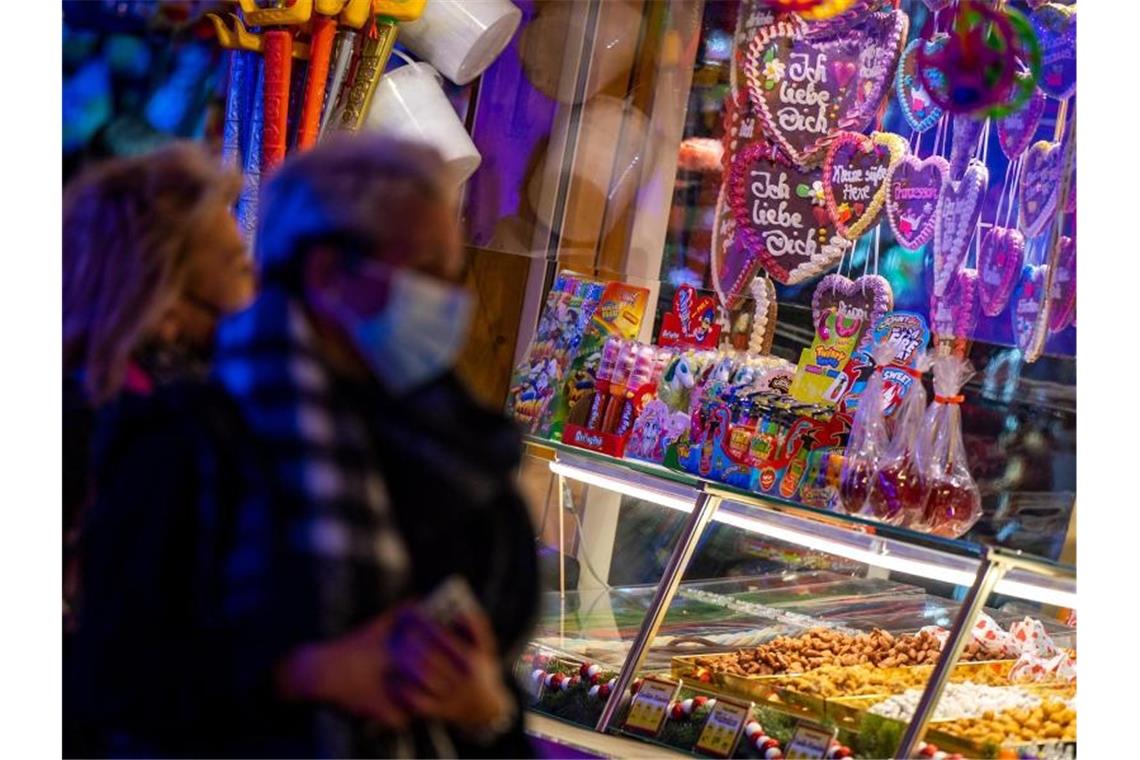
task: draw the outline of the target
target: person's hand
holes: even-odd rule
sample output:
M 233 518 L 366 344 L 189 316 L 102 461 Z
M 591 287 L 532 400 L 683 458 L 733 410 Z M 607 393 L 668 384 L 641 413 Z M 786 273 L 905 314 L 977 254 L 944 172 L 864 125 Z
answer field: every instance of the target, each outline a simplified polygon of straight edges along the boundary
M 302 647 L 290 654 L 278 669 L 278 687 L 282 697 L 288 700 L 327 702 L 352 713 L 375 721 L 388 728 L 403 729 L 408 725 L 409 717 L 406 710 L 394 700 L 393 695 L 386 686 L 391 680 L 393 672 L 393 659 L 388 647 L 389 637 L 394 622 L 404 609 L 397 608 L 374 619 L 342 637 Z
M 512 698 L 503 680 L 502 669 L 493 632 L 483 610 L 473 610 L 457 619 L 458 631 L 448 630 L 413 609 L 402 615 L 393 633 L 394 643 L 392 653 L 397 662 L 391 687 L 399 703 L 416 716 L 438 719 L 464 729 L 475 729 L 498 722 L 512 710 Z

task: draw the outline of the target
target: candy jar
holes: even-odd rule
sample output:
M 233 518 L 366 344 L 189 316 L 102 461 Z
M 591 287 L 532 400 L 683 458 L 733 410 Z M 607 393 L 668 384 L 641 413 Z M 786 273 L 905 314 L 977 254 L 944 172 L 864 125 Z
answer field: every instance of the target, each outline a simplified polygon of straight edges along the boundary
M 914 527 L 921 525 L 926 498 L 927 485 L 921 467 L 920 454 L 925 429 L 923 425 L 927 396 L 921 380 L 922 373 L 929 365 L 929 361 L 924 355 L 916 360 L 914 369 L 905 369 L 913 381 L 892 417 L 893 427 L 890 443 L 872 482 L 869 501 L 872 514 L 879 519 L 892 524 Z
M 838 492 L 838 503 L 844 511 L 850 514 L 856 514 L 862 511 L 870 493 L 871 481 L 876 471 L 880 458 L 885 454 L 888 441 L 882 403 L 883 389 L 882 367 L 889 362 L 894 348 L 885 344 L 879 344 L 874 348 L 873 357 L 877 366 L 871 375 L 860 398 L 853 420 L 845 451 Z
M 924 521 L 927 530 L 937 535 L 956 538 L 966 533 L 981 516 L 981 500 L 979 490 L 969 471 L 961 430 L 961 388 L 973 373 L 973 369 L 967 360 L 961 357 L 947 356 L 936 359 L 933 366 L 935 398 L 925 416 L 923 424 L 929 435 L 927 448 L 922 457 L 924 473 L 929 485 L 929 494 L 925 504 Z

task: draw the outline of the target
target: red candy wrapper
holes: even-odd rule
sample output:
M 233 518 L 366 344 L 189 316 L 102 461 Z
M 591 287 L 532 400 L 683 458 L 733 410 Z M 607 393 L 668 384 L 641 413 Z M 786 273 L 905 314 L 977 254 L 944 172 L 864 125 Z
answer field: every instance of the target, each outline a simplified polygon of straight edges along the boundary
M 916 378 L 893 416 L 894 426 L 890 444 L 873 481 L 869 500 L 872 514 L 880 520 L 892 524 L 914 526 L 922 523 L 927 494 L 927 484 L 923 474 L 919 457 L 921 449 L 920 440 L 924 433 L 923 420 L 926 409 L 927 394 L 921 380 Z M 915 369 L 923 373 L 929 365 L 929 359 L 924 356 L 917 358 Z
M 1030 654 L 1040 658 L 1053 658 L 1060 652 L 1040 621 L 1026 616 L 1023 620 L 1012 624 L 1010 628 L 1010 634 L 1020 648 L 1023 654 Z
M 883 412 L 883 378 L 882 367 L 889 363 L 894 354 L 894 346 L 888 343 L 875 345 L 872 354 L 876 367 L 867 383 L 854 416 L 845 451 L 838 492 L 840 507 L 849 514 L 856 514 L 862 511 L 870 493 L 871 483 L 881 458 L 885 455 L 888 443 L 887 427 Z
M 919 457 L 928 488 L 922 523 L 925 529 L 937 535 L 956 538 L 966 533 L 981 516 L 981 500 L 978 488 L 969 471 L 961 430 L 960 389 L 974 373 L 971 364 L 963 357 L 945 356 L 934 359 L 933 368 L 935 398 L 923 419 L 922 428 L 924 432 Z
M 1021 649 L 1017 641 L 992 618 L 982 611 L 978 616 L 971 634 L 985 653 L 991 659 L 1013 659 L 1020 655 Z
M 1076 663 L 1067 653 L 1059 652 L 1054 656 L 1048 658 L 1039 656 L 1025 651 L 1014 665 L 1010 671 L 1009 680 L 1013 683 L 1027 683 L 1056 682 L 1071 683 L 1076 680 Z

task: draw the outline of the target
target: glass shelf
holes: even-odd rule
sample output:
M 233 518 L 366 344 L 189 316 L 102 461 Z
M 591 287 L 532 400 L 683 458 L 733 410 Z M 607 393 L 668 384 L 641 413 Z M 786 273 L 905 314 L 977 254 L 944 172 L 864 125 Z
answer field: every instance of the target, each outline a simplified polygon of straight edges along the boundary
M 704 493 L 718 498 L 721 503 L 711 519 L 724 524 L 885 569 L 958 586 L 970 586 L 981 561 L 992 554 L 1011 568 L 996 588 L 996 593 L 1076 609 L 1075 567 L 1043 557 L 991 547 L 973 541 L 939 537 L 842 513 L 816 508 L 777 497 L 761 495 L 649 463 L 617 458 L 538 438 L 527 437 L 527 445 L 552 453 L 551 468 L 555 473 L 684 512 L 691 511 L 697 495 Z

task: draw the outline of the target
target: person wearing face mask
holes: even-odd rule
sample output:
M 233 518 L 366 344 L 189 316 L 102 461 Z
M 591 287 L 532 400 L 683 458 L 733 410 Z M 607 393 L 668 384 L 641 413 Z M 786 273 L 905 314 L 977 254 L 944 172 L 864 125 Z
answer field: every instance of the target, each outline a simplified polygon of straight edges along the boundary
M 103 521 L 90 574 L 106 615 L 85 652 L 92 667 L 85 685 L 101 694 L 100 717 L 114 753 L 324 757 L 531 756 L 511 667 L 529 634 L 537 605 L 537 564 L 529 515 L 513 483 L 521 442 L 508 420 L 477 405 L 450 371 L 466 338 L 471 310 L 452 192 L 441 157 L 429 148 L 375 136 L 333 139 L 282 164 L 262 191 L 256 251 L 261 287 L 253 306 L 225 321 L 219 329 L 211 381 L 178 394 L 161 394 L 146 416 L 123 421 L 111 437 L 124 455 L 100 475 L 111 485 L 95 507 Z M 116 532 L 126 525 L 149 536 L 192 535 L 192 546 L 123 558 Z M 447 621 L 431 612 L 439 588 L 452 587 L 460 578 L 473 599 Z M 152 529 L 137 525 L 153 502 L 166 504 L 167 517 Z M 140 467 L 152 473 L 145 495 L 130 483 Z

